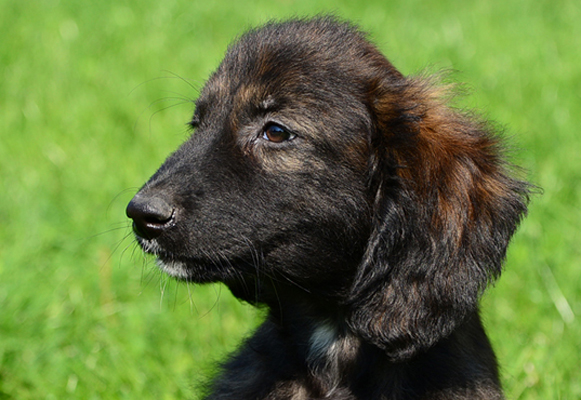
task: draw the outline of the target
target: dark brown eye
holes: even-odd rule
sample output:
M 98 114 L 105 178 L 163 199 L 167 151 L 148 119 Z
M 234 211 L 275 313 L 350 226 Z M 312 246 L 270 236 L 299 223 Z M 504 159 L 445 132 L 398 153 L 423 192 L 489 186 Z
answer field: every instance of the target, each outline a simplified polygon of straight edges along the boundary
M 263 134 L 263 139 L 276 143 L 280 143 L 294 139 L 295 135 L 289 132 L 284 128 L 276 124 L 270 124 L 264 129 Z

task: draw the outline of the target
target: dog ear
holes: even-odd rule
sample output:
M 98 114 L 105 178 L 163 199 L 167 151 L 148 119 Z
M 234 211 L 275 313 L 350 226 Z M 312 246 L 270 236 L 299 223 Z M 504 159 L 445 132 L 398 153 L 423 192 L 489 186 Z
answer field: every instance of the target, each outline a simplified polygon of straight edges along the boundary
M 491 127 L 472 116 L 447 106 L 444 99 L 445 92 L 426 78 L 414 79 L 397 77 L 381 80 L 370 93 L 370 108 L 376 123 L 376 130 L 370 139 L 373 152 L 371 185 L 374 196 L 374 226 L 365 255 L 352 288 L 348 323 L 354 332 L 385 350 L 394 361 L 404 360 L 429 347 L 448 335 L 469 315 L 477 311 L 478 300 L 486 285 L 499 276 L 509 241 L 526 209 L 529 189 L 527 184 L 511 177 L 511 169 L 504 159 L 500 140 Z

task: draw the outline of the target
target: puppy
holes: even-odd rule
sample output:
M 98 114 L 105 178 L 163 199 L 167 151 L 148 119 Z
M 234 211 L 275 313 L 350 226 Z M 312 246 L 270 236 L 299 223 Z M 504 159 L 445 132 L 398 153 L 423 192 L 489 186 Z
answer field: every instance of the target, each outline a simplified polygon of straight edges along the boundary
M 196 102 L 192 136 L 168 159 L 126 207 L 138 241 L 145 251 L 156 256 L 160 267 L 175 278 L 196 283 L 223 282 L 239 299 L 269 307 L 267 319 L 227 362 L 208 389 L 207 399 L 338 399 L 503 399 L 496 360 L 478 314 L 478 299 L 487 285 L 499 276 L 509 241 L 526 210 L 528 185 L 512 177 L 510 166 L 504 160 L 502 142 L 486 122 L 445 105 L 446 92 L 429 78 L 405 78 L 355 26 L 330 17 L 269 23 L 245 34 L 230 46 L 221 64 L 209 79 Z

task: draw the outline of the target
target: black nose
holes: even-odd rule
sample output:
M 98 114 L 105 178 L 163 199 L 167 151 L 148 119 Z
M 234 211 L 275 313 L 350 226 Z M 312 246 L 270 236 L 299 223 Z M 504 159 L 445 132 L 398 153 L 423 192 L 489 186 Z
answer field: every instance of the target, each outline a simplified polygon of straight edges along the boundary
M 161 235 L 166 229 L 172 225 L 174 216 L 174 208 L 164 200 L 156 196 L 151 197 L 138 194 L 131 201 L 128 205 L 126 211 L 127 216 L 133 220 L 133 230 L 139 236 L 146 239 L 154 239 Z

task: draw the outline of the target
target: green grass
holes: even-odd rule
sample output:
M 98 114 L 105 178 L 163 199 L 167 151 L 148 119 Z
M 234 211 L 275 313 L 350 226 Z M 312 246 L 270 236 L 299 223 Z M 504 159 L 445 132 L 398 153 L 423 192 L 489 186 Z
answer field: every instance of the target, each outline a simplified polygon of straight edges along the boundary
M 185 286 L 164 278 L 133 243 L 124 208 L 134 192 L 187 136 L 185 125 L 192 111 L 191 99 L 219 61 L 229 41 L 246 28 L 269 19 L 331 11 L 360 23 L 400 70 L 407 74 L 427 69 L 454 69 L 456 79 L 467 82 L 473 94 L 462 101 L 505 125 L 517 149 L 516 160 L 530 172 L 530 179 L 544 189 L 544 194 L 533 198 L 529 216 L 514 239 L 503 278 L 484 298 L 483 314 L 503 368 L 503 379 L 509 399 L 581 399 L 581 134 L 581 2 L 574 0 L 514 0 L 421 2 L 408 0 L 330 1 L 290 0 L 245 2 L 184 0 L 150 1 L 2 0 L 0 8 L 0 399 L 179 399 L 196 397 L 195 383 L 212 373 L 212 361 L 223 357 L 260 319 L 259 313 L 233 299 L 221 286 Z

